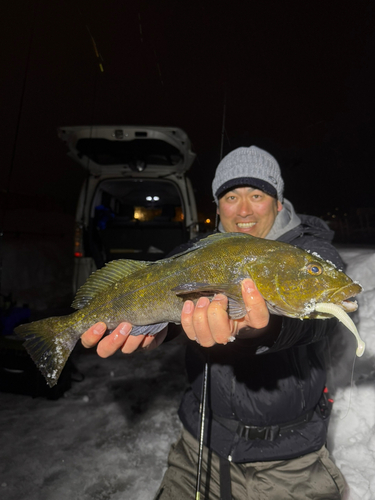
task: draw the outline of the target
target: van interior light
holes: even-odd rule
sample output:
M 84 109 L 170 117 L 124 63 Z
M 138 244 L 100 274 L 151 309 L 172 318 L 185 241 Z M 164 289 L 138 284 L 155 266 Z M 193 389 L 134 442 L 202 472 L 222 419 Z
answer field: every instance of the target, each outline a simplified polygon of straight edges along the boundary
M 138 172 L 142 172 L 146 167 L 147 166 L 145 161 L 137 159 L 129 162 L 129 166 L 132 171 Z

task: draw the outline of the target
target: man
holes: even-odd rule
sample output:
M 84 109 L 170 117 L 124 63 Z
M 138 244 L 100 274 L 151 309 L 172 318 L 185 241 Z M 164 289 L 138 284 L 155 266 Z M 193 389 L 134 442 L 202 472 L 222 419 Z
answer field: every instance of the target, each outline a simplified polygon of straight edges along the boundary
M 196 480 L 202 377 L 205 364 L 209 366 L 208 404 L 201 490 L 205 499 L 282 499 L 343 499 L 345 488 L 344 478 L 331 460 L 325 446 L 329 415 L 329 402 L 325 387 L 326 379 L 324 356 L 327 335 L 335 328 L 336 320 L 301 320 L 270 315 L 264 301 L 251 280 L 243 280 L 242 295 L 248 312 L 242 320 L 233 321 L 227 315 L 227 297 L 218 293 L 211 301 L 206 297 L 201 297 L 196 304 L 186 300 L 181 316 L 181 326 L 190 340 L 187 347 L 186 366 L 191 387 L 184 395 L 178 414 L 184 426 L 181 438 L 171 449 L 168 468 L 156 498 L 161 500 L 192 499 Z M 219 232 L 242 232 L 256 237 L 287 242 L 313 252 L 343 268 L 342 260 L 331 244 L 332 234 L 324 222 L 314 217 L 297 216 L 290 201 L 282 199 L 284 184 L 277 161 L 271 155 L 254 146 L 234 150 L 222 160 L 216 171 L 212 186 L 220 221 Z M 90 347 L 98 343 L 98 354 L 105 358 L 120 349 L 127 354 L 141 348 L 151 349 L 158 346 L 178 326 L 172 325 L 154 337 L 139 338 L 130 336 L 131 325 L 124 323 L 99 342 L 106 329 L 103 323 L 96 324 L 82 336 L 83 346 Z

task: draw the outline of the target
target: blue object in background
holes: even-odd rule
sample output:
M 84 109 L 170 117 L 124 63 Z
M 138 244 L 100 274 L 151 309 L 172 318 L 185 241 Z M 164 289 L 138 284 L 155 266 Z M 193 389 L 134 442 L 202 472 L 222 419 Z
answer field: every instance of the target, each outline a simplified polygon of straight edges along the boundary
M 29 320 L 31 313 L 30 309 L 26 306 L 22 307 L 10 307 L 7 311 L 0 310 L 0 333 L 3 335 L 9 335 L 13 334 L 13 331 L 16 326 Z
M 106 228 L 108 221 L 114 218 L 114 214 L 109 208 L 104 206 L 105 205 L 99 205 L 95 207 L 95 214 L 98 228 L 102 230 Z

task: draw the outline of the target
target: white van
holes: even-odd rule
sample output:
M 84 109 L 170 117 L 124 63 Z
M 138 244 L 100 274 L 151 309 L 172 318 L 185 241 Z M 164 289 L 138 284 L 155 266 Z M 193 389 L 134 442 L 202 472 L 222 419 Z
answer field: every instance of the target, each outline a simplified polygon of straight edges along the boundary
M 68 154 L 88 171 L 88 176 L 82 187 L 76 214 L 74 292 L 82 285 L 93 271 L 114 259 L 156 260 L 164 258 L 172 249 L 198 235 L 198 219 L 194 194 L 190 181 L 185 175 L 193 163 L 195 158 L 189 138 L 182 129 L 170 127 L 122 126 L 79 126 L 58 128 L 58 136 L 66 143 L 69 150 Z

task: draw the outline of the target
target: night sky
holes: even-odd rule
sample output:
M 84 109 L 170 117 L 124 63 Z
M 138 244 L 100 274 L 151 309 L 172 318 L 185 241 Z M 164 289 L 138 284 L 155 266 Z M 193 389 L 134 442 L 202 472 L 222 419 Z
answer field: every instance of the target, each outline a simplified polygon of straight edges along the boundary
M 285 196 L 293 201 L 298 211 L 318 215 L 337 206 L 341 210 L 373 206 L 375 156 L 373 142 L 375 131 L 375 67 L 375 4 L 369 0 L 359 2 L 331 0 L 327 2 L 264 0 L 258 1 L 114 0 L 13 0 L 3 9 L 1 54 L 2 162 L 0 177 L 4 227 L 11 231 L 12 211 L 20 208 L 68 214 L 73 214 L 84 171 L 66 156 L 66 148 L 57 137 L 57 126 L 103 124 L 165 125 L 181 127 L 189 134 L 198 159 L 190 173 L 196 189 L 199 210 L 213 216 L 211 180 L 223 146 L 224 154 L 239 146 L 258 145 L 275 155 L 280 162 L 286 183 Z M 225 108 L 225 131 L 222 135 Z

